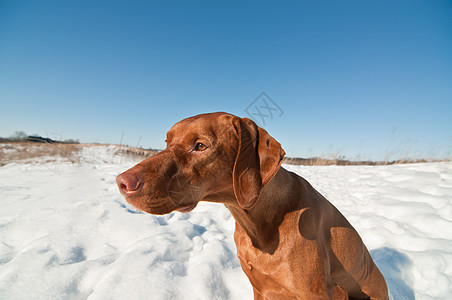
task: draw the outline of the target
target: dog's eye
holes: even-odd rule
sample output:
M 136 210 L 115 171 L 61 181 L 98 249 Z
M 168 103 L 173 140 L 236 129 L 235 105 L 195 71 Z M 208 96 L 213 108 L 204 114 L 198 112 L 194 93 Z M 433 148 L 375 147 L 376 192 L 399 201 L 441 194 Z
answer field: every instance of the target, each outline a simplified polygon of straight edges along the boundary
M 198 142 L 199 143 L 196 143 L 195 147 L 195 151 L 203 151 L 207 149 L 207 146 L 202 143 Z

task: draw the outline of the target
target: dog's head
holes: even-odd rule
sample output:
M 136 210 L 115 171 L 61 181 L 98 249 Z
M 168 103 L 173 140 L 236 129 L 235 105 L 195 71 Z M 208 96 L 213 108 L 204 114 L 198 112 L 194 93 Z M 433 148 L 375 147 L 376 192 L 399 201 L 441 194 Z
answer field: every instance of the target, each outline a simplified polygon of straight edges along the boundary
M 250 209 L 255 205 L 261 190 L 273 177 L 278 171 L 285 153 L 278 142 L 274 139 L 263 129 L 257 126 L 252 120 L 225 113 L 212 113 L 199 115 L 185 119 L 175 124 L 167 134 L 166 149 L 145 160 L 118 176 L 117 181 L 118 186 L 127 201 L 139 209 L 152 214 L 164 214 L 177 210 L 183 212 L 190 211 L 202 200 L 227 203 L 233 197 L 243 209 Z

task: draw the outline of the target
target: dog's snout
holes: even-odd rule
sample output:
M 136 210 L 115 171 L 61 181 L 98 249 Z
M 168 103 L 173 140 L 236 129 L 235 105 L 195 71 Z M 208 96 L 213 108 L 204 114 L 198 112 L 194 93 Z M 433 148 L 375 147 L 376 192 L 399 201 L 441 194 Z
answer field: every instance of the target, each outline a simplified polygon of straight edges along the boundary
M 141 181 L 133 174 L 129 172 L 125 172 L 119 175 L 118 175 L 116 179 L 118 187 L 120 191 L 123 195 L 129 195 L 138 191 L 141 186 Z

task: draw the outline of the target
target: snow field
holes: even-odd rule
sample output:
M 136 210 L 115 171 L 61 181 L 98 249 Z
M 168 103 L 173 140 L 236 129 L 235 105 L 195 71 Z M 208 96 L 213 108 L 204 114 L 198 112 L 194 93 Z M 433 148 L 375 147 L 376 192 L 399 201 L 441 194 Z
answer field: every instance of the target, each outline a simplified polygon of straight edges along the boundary
M 359 232 L 379 267 L 384 274 L 395 300 L 396 299 L 451 299 L 452 292 L 452 163 L 432 163 L 430 164 L 415 164 L 386 166 L 306 167 L 284 166 L 295 171 L 305 178 L 334 204 L 335 204 Z
M 234 220 L 223 204 L 202 203 L 189 214 L 173 213 L 163 216 L 153 216 L 137 211 L 125 203 L 116 186 L 115 176 L 137 163 L 122 156 L 117 156 L 113 147 L 85 147 L 81 152 L 80 162 L 75 164 L 61 160 L 41 164 L 38 159 L 24 163 L 11 163 L 0 168 L 0 299 L 253 299 L 252 288 L 239 265 L 233 240 Z M 303 176 L 341 211 L 359 232 L 386 278 L 394 299 L 452 299 L 452 163 L 430 163 L 423 164 L 383 166 L 311 167 L 284 165 L 284 167 Z

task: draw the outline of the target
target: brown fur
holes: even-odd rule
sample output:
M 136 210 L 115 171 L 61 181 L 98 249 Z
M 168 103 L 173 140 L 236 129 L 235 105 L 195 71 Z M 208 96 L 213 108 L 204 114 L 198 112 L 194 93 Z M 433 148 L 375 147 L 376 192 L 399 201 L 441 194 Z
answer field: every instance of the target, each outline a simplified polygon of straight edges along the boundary
M 279 143 L 264 130 L 247 118 L 241 118 L 225 113 L 213 113 L 195 116 L 181 121 L 173 126 L 167 135 L 167 146 L 165 150 L 145 160 L 117 177 L 118 186 L 128 202 L 140 209 L 152 214 L 165 214 L 176 210 L 187 212 L 193 209 L 199 201 L 224 203 L 236 220 L 235 240 L 241 265 L 253 286 L 255 299 L 389 299 L 385 281 L 358 234 L 341 213 L 301 177 L 280 167 L 284 152 Z

